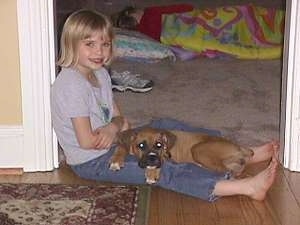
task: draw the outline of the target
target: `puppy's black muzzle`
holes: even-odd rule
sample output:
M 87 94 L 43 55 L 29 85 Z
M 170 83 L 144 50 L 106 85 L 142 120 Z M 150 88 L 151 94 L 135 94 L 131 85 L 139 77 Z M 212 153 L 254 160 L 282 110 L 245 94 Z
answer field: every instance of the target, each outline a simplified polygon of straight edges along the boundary
M 138 164 L 140 168 L 145 168 L 149 167 L 160 168 L 162 163 L 161 160 L 159 153 L 154 151 L 149 151 L 144 153 Z

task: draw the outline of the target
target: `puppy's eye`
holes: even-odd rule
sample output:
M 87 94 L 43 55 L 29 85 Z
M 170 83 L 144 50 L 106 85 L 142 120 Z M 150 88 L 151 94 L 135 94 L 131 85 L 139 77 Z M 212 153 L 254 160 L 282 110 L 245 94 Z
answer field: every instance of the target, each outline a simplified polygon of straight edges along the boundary
M 159 149 L 162 147 L 162 143 L 158 142 L 156 142 L 155 146 L 158 150 Z
M 145 150 L 146 146 L 147 145 L 145 141 L 144 141 L 140 143 L 139 143 L 137 147 L 142 150 Z

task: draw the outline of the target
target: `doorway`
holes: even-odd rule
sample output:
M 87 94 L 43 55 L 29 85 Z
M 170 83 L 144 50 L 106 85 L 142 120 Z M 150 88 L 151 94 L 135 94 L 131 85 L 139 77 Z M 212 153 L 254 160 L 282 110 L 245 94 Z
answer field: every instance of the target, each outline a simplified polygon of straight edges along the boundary
M 24 142 L 28 149 L 32 149 L 32 152 L 25 157 L 25 171 L 29 171 L 50 170 L 58 166 L 57 147 L 57 141 L 52 131 L 50 112 L 49 95 L 50 86 L 55 76 L 55 65 L 54 40 L 53 36 L 54 30 L 53 21 L 53 2 L 49 1 L 25 1 L 18 0 L 18 14 L 25 24 L 28 19 L 29 23 L 40 20 L 38 26 L 31 24 L 29 32 L 21 29 L 20 34 L 22 90 L 22 97 L 26 104 L 23 104 L 24 132 Z M 295 110 L 299 110 L 297 98 L 299 95 L 299 90 L 293 84 L 299 80 L 299 69 L 295 61 L 299 60 L 300 56 L 298 48 L 300 50 L 299 26 L 296 22 L 300 14 L 299 3 L 289 0 L 287 10 L 291 10 L 291 15 L 294 15 L 295 21 L 288 21 L 292 24 L 289 39 L 286 45 L 289 49 L 285 54 L 283 77 L 287 74 L 287 78 L 283 80 L 283 85 L 287 82 L 287 87 L 283 87 L 282 100 L 282 106 L 288 110 L 282 110 L 281 123 L 281 140 L 285 142 L 284 149 L 284 166 L 292 170 L 300 170 L 299 160 L 298 135 L 298 131 L 293 124 L 292 120 L 299 117 Z M 39 71 L 30 71 L 26 65 L 29 57 L 34 62 L 39 62 L 42 66 L 36 69 Z M 40 46 L 47 46 L 49 51 L 43 52 Z M 26 81 L 30 76 L 35 81 L 30 83 Z M 27 48 L 28 42 L 32 43 L 32 49 Z M 36 137 L 36 133 L 42 133 L 42 138 Z M 40 80 L 40 74 L 45 74 L 44 79 Z M 40 101 L 36 102 L 36 96 L 40 96 Z M 32 90 L 37 94 L 32 97 Z M 38 46 L 39 40 L 43 42 Z M 43 18 L 47 15 L 47 21 Z M 35 138 L 29 137 L 33 134 Z M 295 51 L 292 54 L 291 50 Z M 290 90 L 289 85 L 292 85 Z M 39 124 L 42 126 L 35 126 Z

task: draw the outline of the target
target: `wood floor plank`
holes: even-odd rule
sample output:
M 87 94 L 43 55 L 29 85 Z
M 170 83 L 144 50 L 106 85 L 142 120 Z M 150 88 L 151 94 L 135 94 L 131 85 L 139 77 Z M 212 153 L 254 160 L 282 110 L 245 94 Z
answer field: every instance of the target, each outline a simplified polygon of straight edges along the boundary
M 159 212 L 158 216 L 158 220 L 159 224 L 172 225 L 178 225 L 182 224 L 183 221 L 181 212 L 182 210 L 180 203 L 180 198 L 177 193 L 161 189 L 156 189 L 159 195 L 158 202 L 158 212 Z
M 22 176 L 16 175 L 0 175 L 0 183 L 21 183 Z
M 219 224 L 246 224 L 244 220 L 244 217 L 242 213 L 240 203 L 237 196 L 222 198 L 221 198 L 215 202 L 216 208 L 218 212 L 218 217 L 216 223 Z
M 268 206 L 266 201 L 258 201 L 252 200 L 244 196 L 240 196 L 239 198 L 240 202 L 240 206 L 242 213 L 244 216 L 245 224 L 249 225 L 253 224 L 268 225 L 270 224 L 275 225 L 280 225 L 279 221 L 274 216 L 273 210 L 271 210 Z
M 284 174 L 286 169 L 280 168 L 277 176 L 275 181 L 268 194 L 266 201 L 269 205 L 269 208 L 273 211 L 276 216 L 278 221 L 283 225 L 295 225 L 300 224 L 300 206 L 297 201 L 294 195 L 294 190 L 292 190 Z M 300 175 L 298 172 L 298 178 Z
M 191 224 L 196 225 L 200 223 L 201 224 L 212 225 L 216 225 L 214 218 L 218 217 L 217 216 L 217 211 L 214 204 L 213 203 L 209 203 L 205 201 L 195 198 L 178 194 L 180 196 L 181 200 L 181 204 L 182 210 L 181 215 L 182 213 L 182 219 L 183 224 Z M 205 217 L 202 215 L 206 215 Z
M 300 204 L 300 177 L 298 172 L 291 172 L 286 169 L 284 170 L 284 174 L 286 178 L 286 179 L 289 184 L 292 191 L 297 200 L 299 206 Z
M 0 175 L 22 175 L 24 172 L 22 168 L 0 168 Z

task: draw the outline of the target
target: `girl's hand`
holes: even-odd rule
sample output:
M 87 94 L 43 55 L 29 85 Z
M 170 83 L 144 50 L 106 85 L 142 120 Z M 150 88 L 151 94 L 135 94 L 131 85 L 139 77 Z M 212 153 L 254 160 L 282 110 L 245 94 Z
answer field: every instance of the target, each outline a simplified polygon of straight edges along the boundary
M 117 116 L 112 119 L 112 122 L 108 124 L 93 131 L 91 127 L 90 121 L 90 117 L 82 117 L 72 118 L 72 122 L 76 135 L 79 144 L 81 148 L 86 149 L 97 149 L 110 148 L 116 140 L 116 136 L 118 132 L 131 128 L 129 124 L 125 118 L 121 116 Z
M 120 131 L 122 132 L 123 131 L 127 130 L 131 128 L 131 126 L 127 119 L 125 118 L 124 117 L 123 125 Z
M 115 124 L 111 123 L 108 124 L 108 125 L 98 128 L 94 131 L 94 135 L 96 136 L 95 143 L 95 148 L 98 149 L 110 148 L 115 141 L 116 137 L 117 134 L 119 130 L 117 126 Z
M 97 149 L 105 148 L 109 148 L 113 145 L 112 144 L 116 142 L 117 134 L 119 132 L 121 132 L 130 128 L 130 125 L 127 119 L 123 117 L 119 117 L 118 119 L 121 119 L 121 123 L 120 121 L 116 122 L 116 121 L 109 124 L 103 127 L 98 128 L 94 131 L 94 135 L 96 135 L 96 140 L 95 144 Z M 121 126 L 119 125 L 122 124 Z

